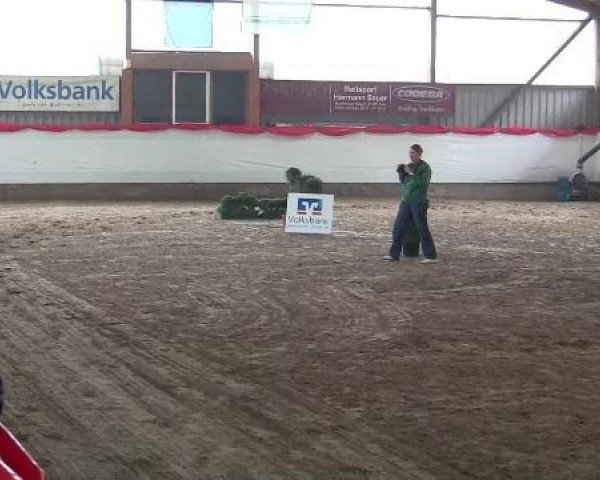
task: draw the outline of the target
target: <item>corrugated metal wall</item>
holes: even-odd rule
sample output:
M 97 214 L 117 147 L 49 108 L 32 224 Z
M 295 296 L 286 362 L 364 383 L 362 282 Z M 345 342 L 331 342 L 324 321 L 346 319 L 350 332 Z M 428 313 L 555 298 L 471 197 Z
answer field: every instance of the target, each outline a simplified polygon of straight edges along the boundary
M 31 124 L 71 125 L 84 124 L 116 124 L 121 123 L 121 112 L 0 112 L 0 123 Z
M 503 128 L 512 127 L 564 129 L 576 129 L 580 127 L 600 127 L 600 111 L 593 87 L 561 86 L 530 86 L 523 89 L 519 94 L 502 112 L 494 123 L 494 127 Z M 263 120 L 272 123 L 353 124 L 365 124 L 392 123 L 399 125 L 429 124 L 451 127 L 478 128 L 499 105 L 520 86 L 516 85 L 483 85 L 464 84 L 456 86 L 456 105 L 454 117 L 424 117 L 410 116 L 390 118 L 390 115 L 354 114 L 341 120 L 337 116 L 334 121 L 331 117 L 308 117 L 300 115 L 263 118 Z
M 519 96 L 507 107 L 501 116 L 495 123 L 495 127 L 516 127 L 574 129 L 580 127 L 600 127 L 600 110 L 592 87 L 546 86 L 530 86 L 523 90 Z M 454 117 L 429 119 L 431 124 L 453 127 L 479 127 L 487 117 L 517 86 L 513 85 L 456 85 L 456 111 Z M 0 123 L 73 125 L 78 124 L 110 124 L 121 123 L 121 112 L 104 113 L 94 112 L 0 112 Z M 320 119 L 296 118 L 278 119 L 287 123 L 321 123 Z M 427 119 L 404 118 L 398 119 L 398 123 L 407 124 L 416 122 L 421 123 Z M 377 120 L 371 119 L 371 123 L 377 123 Z
M 524 89 L 515 100 L 511 102 L 495 122 L 494 126 L 502 128 L 510 127 L 574 129 L 580 127 L 598 127 L 600 122 L 597 102 L 593 87 L 531 86 Z M 455 116 L 451 118 L 437 119 L 440 125 L 452 127 L 479 127 L 482 123 L 506 97 L 519 86 L 513 85 L 457 85 L 456 90 L 457 95 Z

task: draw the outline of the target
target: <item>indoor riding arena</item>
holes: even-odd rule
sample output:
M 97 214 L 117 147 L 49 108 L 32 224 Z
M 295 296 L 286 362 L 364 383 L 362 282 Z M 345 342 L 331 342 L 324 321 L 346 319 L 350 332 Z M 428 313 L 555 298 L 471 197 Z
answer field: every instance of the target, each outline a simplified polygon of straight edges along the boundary
M 122 62 L 101 60 L 99 72 L 64 75 L 1 63 L 0 125 L 0 480 L 594 480 L 600 470 L 600 295 L 600 76 L 595 80 L 600 2 L 593 0 L 534 1 L 539 12 L 508 0 L 502 7 L 451 7 L 457 0 L 299 1 L 273 13 L 267 1 L 106 0 L 115 10 L 97 15 L 98 27 L 122 23 Z M 321 71 L 297 77 L 272 45 L 316 36 L 331 14 L 351 22 L 365 16 L 387 28 L 386 15 L 422 26 L 426 34 L 424 74 L 419 82 L 383 71 L 351 82 L 339 57 L 333 80 Z M 482 22 L 505 30 L 524 24 L 550 33 L 550 51 L 531 60 L 520 81 L 449 81 L 443 57 L 452 55 L 444 43 L 455 23 Z M 403 236 L 404 254 L 396 261 L 385 260 L 421 161 L 432 168 L 424 210 L 437 252 L 436 262 L 422 263 L 428 249 L 417 217 L 413 241 Z M 210 44 L 141 49 L 141 23 L 152 14 L 165 14 L 171 44 L 192 38 L 176 37 L 178 15 L 210 23 Z M 581 81 L 538 82 L 578 48 L 581 41 L 591 73 Z M 245 24 L 246 50 L 225 49 L 221 29 L 234 19 Z M 71 0 L 54 0 L 66 20 L 68 9 L 85 8 Z M 409 160 L 417 144 L 423 147 L 422 159 Z M 398 164 L 412 169 L 405 181 Z

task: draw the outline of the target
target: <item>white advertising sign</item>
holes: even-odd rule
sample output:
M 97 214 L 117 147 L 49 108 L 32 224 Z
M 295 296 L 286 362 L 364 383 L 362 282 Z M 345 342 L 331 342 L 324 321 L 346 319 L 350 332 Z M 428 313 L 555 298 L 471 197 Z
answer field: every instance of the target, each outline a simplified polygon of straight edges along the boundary
M 285 233 L 326 234 L 332 234 L 334 197 L 333 195 L 289 193 L 288 196 L 285 229 Z
M 44 111 L 115 112 L 120 110 L 120 77 L 116 76 L 102 77 L 44 77 L 0 76 L 0 111 Z

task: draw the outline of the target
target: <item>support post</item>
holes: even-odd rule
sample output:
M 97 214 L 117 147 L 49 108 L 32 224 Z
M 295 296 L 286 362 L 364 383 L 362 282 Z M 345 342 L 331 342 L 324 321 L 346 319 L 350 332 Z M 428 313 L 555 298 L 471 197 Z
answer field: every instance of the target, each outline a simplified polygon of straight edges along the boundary
M 431 0 L 430 21 L 431 42 L 430 57 L 430 83 L 435 83 L 436 81 L 437 38 L 437 0 Z

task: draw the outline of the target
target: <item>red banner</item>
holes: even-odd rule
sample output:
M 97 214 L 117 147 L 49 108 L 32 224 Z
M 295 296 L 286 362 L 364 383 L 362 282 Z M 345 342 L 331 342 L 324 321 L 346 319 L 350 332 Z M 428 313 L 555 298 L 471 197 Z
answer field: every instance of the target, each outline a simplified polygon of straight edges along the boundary
M 539 134 L 546 136 L 558 138 L 563 137 L 571 137 L 579 135 L 594 136 L 600 135 L 600 129 L 594 128 L 579 130 L 542 129 L 520 128 L 451 128 L 427 125 L 415 125 L 406 127 L 389 125 L 351 126 L 342 127 L 301 125 L 262 127 L 239 125 L 167 124 L 143 124 L 123 125 L 115 124 L 55 125 L 33 124 L 0 124 L 0 134 L 9 134 L 32 130 L 47 133 L 59 133 L 79 131 L 88 132 L 107 132 L 124 131 L 144 133 L 151 133 L 175 130 L 194 132 L 224 132 L 234 134 L 248 135 L 269 134 L 292 137 L 301 137 L 319 134 L 338 137 L 360 133 L 379 134 L 385 135 L 396 134 L 425 134 L 429 135 L 438 134 L 489 135 L 500 134 L 521 136 Z
M 431 116 L 442 117 L 454 116 L 456 95 L 454 86 L 441 84 L 354 82 L 279 81 L 264 79 L 261 83 L 261 107 L 263 116 L 273 118 L 281 117 L 290 119 L 299 118 L 311 122 L 348 120 L 352 122 L 360 119 L 367 120 L 371 117 L 379 121 L 405 117 L 427 117 Z

